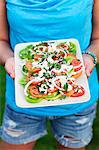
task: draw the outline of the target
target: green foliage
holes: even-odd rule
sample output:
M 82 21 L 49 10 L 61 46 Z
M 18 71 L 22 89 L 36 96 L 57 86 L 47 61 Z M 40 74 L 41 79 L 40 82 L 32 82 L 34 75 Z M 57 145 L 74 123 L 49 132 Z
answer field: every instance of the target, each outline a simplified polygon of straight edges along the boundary
M 5 91 L 5 72 L 3 68 L 3 67 L 0 66 L 0 125 L 2 123 L 2 119 L 4 110 L 5 100 L 5 93 L 4 95 Z

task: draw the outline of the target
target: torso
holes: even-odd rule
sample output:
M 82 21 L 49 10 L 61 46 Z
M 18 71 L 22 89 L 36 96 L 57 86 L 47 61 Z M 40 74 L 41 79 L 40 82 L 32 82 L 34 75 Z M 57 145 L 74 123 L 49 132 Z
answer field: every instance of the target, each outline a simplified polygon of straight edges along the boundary
M 88 46 L 90 44 L 90 40 L 92 29 L 92 14 L 93 0 L 85 0 L 87 1 L 79 0 L 80 1 L 74 0 L 13 0 L 6 0 L 7 2 L 7 13 L 10 30 L 10 40 L 12 48 L 14 49 L 14 47 L 17 43 L 26 42 L 41 41 L 59 39 L 71 38 L 75 38 L 79 40 L 81 46 L 81 50 L 85 50 Z M 39 114 L 39 111 L 42 112 L 42 116 L 45 112 L 46 115 L 60 115 L 59 113 L 60 111 L 61 115 L 71 114 L 71 108 L 73 113 L 85 107 L 87 107 L 91 104 L 89 103 L 87 104 L 82 104 L 82 107 L 78 104 L 72 105 L 65 106 L 51 107 L 42 108 L 30 109 L 24 109 L 26 113 L 30 114 Z M 18 111 L 24 111 L 20 108 L 19 108 L 15 105 L 14 98 L 14 84 L 10 77 L 7 77 L 7 97 L 7 101 L 12 107 Z M 10 96 L 12 92 L 12 96 L 9 98 L 8 94 Z M 96 77 L 96 81 L 97 83 L 97 79 Z

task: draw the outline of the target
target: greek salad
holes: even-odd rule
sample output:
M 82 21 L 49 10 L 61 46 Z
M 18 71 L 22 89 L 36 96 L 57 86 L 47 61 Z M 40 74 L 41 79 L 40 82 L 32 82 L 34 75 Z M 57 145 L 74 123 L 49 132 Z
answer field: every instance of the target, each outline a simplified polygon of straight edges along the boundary
M 20 65 L 22 69 L 21 69 L 23 77 L 19 81 L 22 86 L 23 86 L 24 90 L 24 94 L 27 102 L 32 103 L 38 103 L 42 101 L 50 101 L 60 99 L 66 99 L 66 97 L 80 97 L 84 95 L 85 93 L 85 88 L 80 85 L 76 84 L 76 79 L 80 77 L 82 74 L 82 63 L 77 57 L 77 50 L 76 45 L 72 42 L 59 42 L 55 41 L 53 42 L 42 42 L 34 44 L 31 44 L 27 46 L 20 50 L 19 55 L 20 59 L 22 60 Z

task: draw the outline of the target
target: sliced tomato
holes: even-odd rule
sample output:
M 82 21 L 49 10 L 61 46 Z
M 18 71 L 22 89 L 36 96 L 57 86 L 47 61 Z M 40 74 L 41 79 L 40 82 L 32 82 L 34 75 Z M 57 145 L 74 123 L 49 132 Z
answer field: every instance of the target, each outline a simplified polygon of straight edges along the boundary
M 64 71 L 60 72 L 56 72 L 52 71 L 52 74 L 54 74 L 58 76 L 62 75 L 66 75 L 67 71 L 66 72 Z
M 31 84 L 29 88 L 31 96 L 33 94 L 37 95 L 40 94 L 38 88 L 36 86 L 32 85 Z
M 85 93 L 85 91 L 83 87 L 81 86 L 75 86 L 73 87 L 74 93 L 70 96 L 73 97 L 79 97 L 84 95 Z
M 75 73 L 76 72 L 82 69 L 82 64 L 81 66 L 74 69 Z
M 52 88 L 54 89 L 49 88 L 48 91 L 48 93 L 53 93 L 57 91 L 59 89 L 56 87 Z M 61 87 L 61 82 L 60 84 L 59 80 L 56 80 L 56 85 L 60 87 Z
M 56 55 L 53 59 L 53 60 L 57 60 L 61 57 L 64 57 L 65 55 L 65 53 L 60 50 L 60 53 Z
M 40 94 L 40 93 L 37 87 L 33 85 L 30 85 L 29 90 L 31 95 L 34 97 L 40 98 L 46 96 L 48 94 Z
M 59 46 L 65 49 L 66 51 L 69 47 L 69 46 L 65 44 L 60 44 Z
M 65 53 L 60 50 L 59 57 L 61 56 L 64 57 L 65 55 Z
M 74 59 L 78 59 L 77 58 L 74 54 L 69 53 L 68 52 L 67 57 L 70 56 L 74 58 Z
M 28 61 L 26 63 L 26 68 L 29 69 L 27 70 L 31 72 L 32 68 L 32 62 Z
M 66 55 L 64 54 L 60 54 L 60 56 L 64 57 Z
M 55 82 L 57 86 L 61 87 L 61 84 L 60 79 L 57 79 Z
M 41 83 L 40 81 L 36 82 L 32 82 L 31 86 L 32 85 L 37 85 Z
M 49 88 L 47 91 L 49 93 L 53 93 L 57 91 L 58 90 L 55 86 L 54 89 Z
M 81 76 L 82 75 L 82 71 L 78 72 L 80 73 L 76 73 L 75 75 L 71 76 L 76 79 L 77 78 Z
M 34 61 L 35 59 L 36 61 L 40 59 L 38 58 L 42 58 L 42 55 L 38 54 L 37 53 L 34 57 Z
M 74 70 L 76 73 L 76 74 L 72 76 L 75 78 L 79 78 L 77 77 L 81 76 L 82 72 L 82 65 L 80 60 L 76 59 L 75 58 L 72 62 L 73 67 L 74 65 Z
M 68 50 L 69 46 L 68 45 L 64 45 L 64 49 L 67 50 Z
M 41 72 L 41 68 L 34 68 L 32 69 L 33 73 L 39 73 L 40 70 Z
M 39 50 L 42 51 L 43 51 L 43 47 L 40 47 Z
M 55 57 L 51 59 L 55 60 L 58 60 L 60 58 L 58 57 Z
M 40 69 L 42 68 L 38 68 L 34 67 L 33 69 L 32 62 L 27 61 L 26 63 L 26 67 L 30 73 L 31 72 L 37 73 L 42 70 Z
M 69 97 L 75 92 L 72 90 L 68 91 L 70 92 L 66 92 L 65 90 L 64 94 Z
M 71 85 L 73 84 L 73 81 L 69 80 L 68 81 L 67 83 Z
M 79 66 L 81 63 L 81 61 L 77 59 L 73 59 L 71 63 L 74 67 L 77 66 Z
M 74 71 L 76 72 L 82 69 L 82 65 L 80 60 L 76 59 L 74 59 L 73 61 L 72 59 L 72 64 L 74 67 Z

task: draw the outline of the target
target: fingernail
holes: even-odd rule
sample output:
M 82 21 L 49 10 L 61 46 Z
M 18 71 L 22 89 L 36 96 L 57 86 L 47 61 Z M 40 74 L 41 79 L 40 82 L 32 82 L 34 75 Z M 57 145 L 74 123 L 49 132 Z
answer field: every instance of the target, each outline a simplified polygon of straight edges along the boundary
M 88 75 L 88 77 L 90 77 L 90 73 L 86 75 Z
M 9 75 L 13 78 L 14 78 L 14 75 L 12 74 Z

